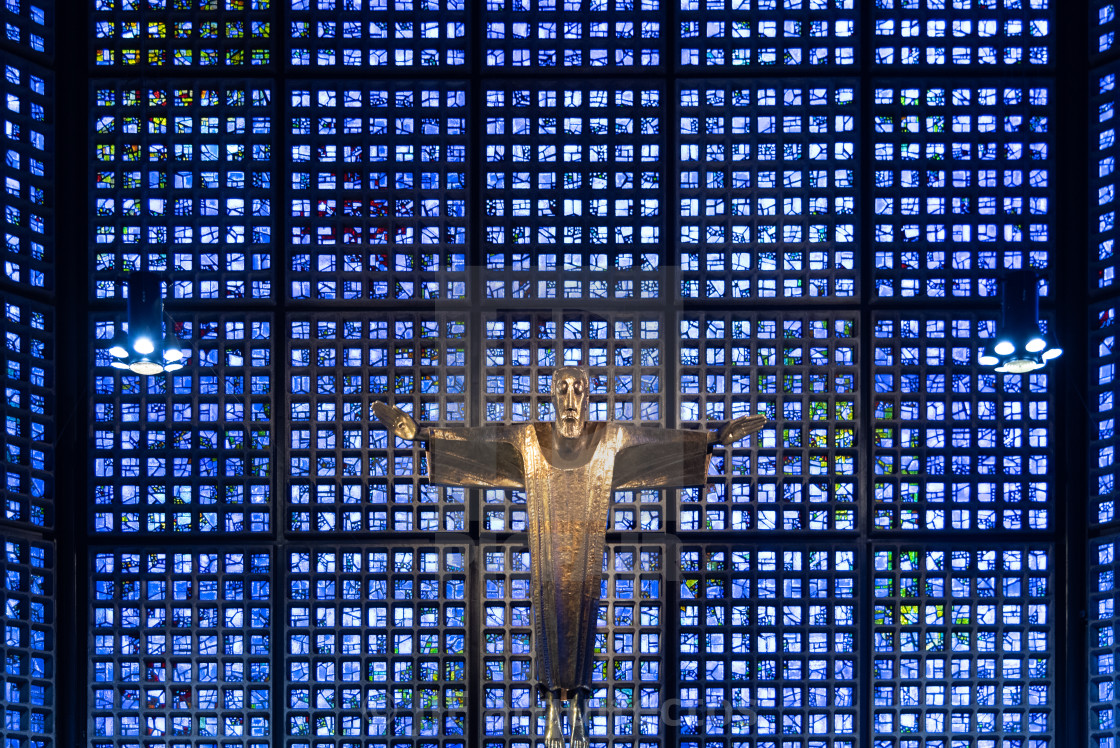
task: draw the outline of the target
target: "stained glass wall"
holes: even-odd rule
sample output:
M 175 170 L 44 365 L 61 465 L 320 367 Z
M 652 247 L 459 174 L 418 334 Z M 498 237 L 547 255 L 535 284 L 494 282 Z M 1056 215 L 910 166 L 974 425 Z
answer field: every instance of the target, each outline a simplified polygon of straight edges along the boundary
M 0 517 L 0 540 L 3 544 L 0 624 L 3 628 L 3 658 L 0 667 L 0 735 L 6 745 L 30 748 L 54 746 L 56 723 L 57 581 L 56 462 L 57 458 L 59 395 L 56 343 L 58 328 L 55 241 L 55 97 L 53 1 L 8 2 L 0 11 L 0 64 L 3 70 L 3 190 L 3 274 L 0 278 L 3 312 L 0 328 L 4 339 L 3 396 L 0 412 L 3 423 L 3 513 Z
M 1117 540 L 1116 487 L 1116 451 L 1118 444 L 1115 428 L 1116 362 L 1114 350 L 1117 298 L 1115 248 L 1116 240 L 1116 81 L 1115 8 L 1113 3 L 1093 2 L 1089 26 L 1091 66 L 1087 83 L 1089 132 L 1087 160 L 1089 187 L 1087 196 L 1088 264 L 1087 289 L 1090 301 L 1086 322 L 1088 327 L 1087 408 L 1088 475 L 1087 618 L 1088 729 L 1093 747 L 1112 748 L 1120 741 L 1117 714 L 1120 699 L 1115 689 L 1114 647 L 1117 615 L 1114 609 L 1114 559 Z
M 591 415 L 656 429 L 713 429 L 742 414 L 766 415 L 762 432 L 713 453 L 706 486 L 612 492 L 589 704 L 594 748 L 1057 748 L 1059 554 L 1054 375 L 993 374 L 976 357 L 997 331 L 999 278 L 1012 269 L 1036 270 L 1047 320 L 1053 318 L 1056 203 L 1054 9 L 1049 1 L 801 0 L 268 1 L 149 4 L 96 2 L 89 13 L 88 159 L 90 354 L 89 651 L 84 692 L 90 746 L 105 748 L 286 745 L 295 748 L 531 748 L 543 739 L 543 706 L 534 690 L 525 491 L 431 486 L 425 451 L 376 424 L 372 404 L 389 401 L 424 424 L 449 428 L 553 419 L 552 372 L 563 364 L 589 367 Z M 186 368 L 163 378 L 112 371 L 105 348 L 125 322 L 124 279 L 136 269 L 163 273 L 171 333 L 190 351 Z M 22 284 L 49 277 L 49 247 L 23 222 L 7 245 Z M 20 522 L 51 514 L 36 487 L 35 447 L 21 436 L 20 493 L 6 507 Z M 1100 293 L 1111 283 L 1108 173 L 1101 172 Z M 1096 481 L 1108 485 L 1111 427 L 1102 405 Z M 8 315 L 11 329 L 52 330 L 33 304 Z M 38 422 L 32 385 L 12 413 L 29 434 Z M 21 188 L 39 185 L 20 160 L 11 169 Z M 1101 129 L 1102 169 L 1113 142 Z M 1095 693 L 1111 705 L 1103 670 Z M 1101 79 L 1102 118 L 1113 88 Z M 36 78 L 7 79 L 36 93 Z M 1093 392 L 1109 403 L 1111 378 Z M 1112 504 L 1100 490 L 1101 524 Z

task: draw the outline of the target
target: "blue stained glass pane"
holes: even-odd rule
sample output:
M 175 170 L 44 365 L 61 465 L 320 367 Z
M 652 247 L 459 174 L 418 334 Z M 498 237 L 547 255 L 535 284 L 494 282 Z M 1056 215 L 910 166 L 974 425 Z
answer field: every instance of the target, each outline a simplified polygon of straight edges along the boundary
M 415 736 L 425 738 L 466 736 L 467 646 L 478 646 L 466 638 L 467 549 L 459 546 L 421 547 L 395 546 L 339 549 L 319 547 L 287 552 L 285 641 L 286 667 L 284 734 L 291 736 Z
M 55 389 L 54 311 L 45 305 L 22 300 L 11 294 L 3 303 L 4 315 L 0 322 L 0 330 L 4 343 L 4 368 L 1 377 L 5 397 L 0 412 L 4 420 L 3 457 L 3 515 L 5 520 L 40 529 L 54 526 L 54 451 L 56 410 Z
M 1010 269 L 1033 268 L 1049 279 L 1051 272 L 1053 177 L 1052 86 L 1045 81 L 1008 85 L 999 80 L 919 85 L 911 81 L 879 81 L 874 91 L 874 173 L 864 177 L 874 179 L 874 258 L 875 296 L 906 298 L 996 297 L 998 277 Z M 1040 295 L 1048 296 L 1048 284 L 1044 282 Z
M 856 438 L 858 418 L 858 320 L 850 315 L 683 314 L 680 323 L 679 413 L 682 423 L 714 429 L 729 420 L 758 412 L 769 420 L 761 431 L 730 448 L 715 447 L 709 468 L 710 482 L 703 488 L 686 488 L 680 492 L 679 517 L 680 530 L 759 530 L 768 531 L 853 530 L 857 528 Z
M 141 733 L 222 739 L 223 745 L 250 748 L 267 748 L 271 724 L 272 674 L 272 557 L 268 551 L 215 549 L 180 552 L 133 549 L 95 553 L 91 559 L 90 597 L 89 708 L 87 728 L 96 745 L 129 747 Z
M 1046 369 L 1030 374 L 997 374 L 977 363 L 978 352 L 994 338 L 995 320 L 968 315 L 879 315 L 874 319 L 873 370 L 875 391 L 869 406 L 873 408 L 874 523 L 877 528 L 908 530 L 1043 530 L 1052 527 L 1052 469 L 1054 458 L 1051 374 Z
M 375 88 L 368 85 L 345 89 L 329 83 L 313 89 L 299 87 L 289 91 L 288 178 L 291 187 L 289 211 L 289 292 L 291 299 L 404 301 L 459 300 L 466 298 L 467 188 L 467 92 L 461 84 L 432 83 Z
M 176 84 L 167 82 L 136 88 L 134 83 L 99 81 L 91 85 L 92 106 L 90 139 L 93 215 L 90 238 L 91 297 L 101 299 L 121 296 L 119 282 L 125 271 L 149 270 L 167 274 L 173 299 L 237 301 L 272 297 L 273 173 L 273 91 L 246 82 L 189 80 Z
M 665 42 L 662 30 L 663 16 L 661 0 L 609 2 L 526 2 L 522 0 L 487 0 L 484 16 L 486 41 L 485 64 L 490 68 L 561 68 L 569 70 L 656 68 L 663 64 Z
M 947 732 L 994 734 L 1022 745 L 1041 745 L 1054 739 L 1054 690 L 1056 641 L 1054 627 L 1052 548 L 1043 544 L 998 549 L 969 547 L 915 546 L 877 547 L 873 553 L 874 572 L 872 717 L 874 734 L 887 741 L 896 736 L 905 736 L 897 745 L 933 745 Z
M 726 68 L 742 66 L 801 68 L 827 65 L 848 66 L 857 64 L 856 28 L 859 21 L 856 0 L 817 0 L 811 2 L 724 0 L 679 0 L 679 65 L 683 71 L 700 65 L 710 68 Z
M 693 88 L 693 83 L 680 84 L 679 188 L 681 297 L 699 299 L 849 298 L 855 294 L 856 188 L 856 90 L 853 82 L 841 80 L 803 87 L 789 83 L 744 86 L 737 82 L 708 82 L 704 88 Z
M 53 74 L 9 54 L 0 54 L 0 63 L 4 67 L 3 92 L 5 102 L 5 125 L 3 129 L 4 161 L 2 169 L 4 184 L 3 261 L 6 280 L 22 290 L 54 291 L 53 267 L 55 258 L 53 249 L 54 189 L 52 182 L 54 168 L 53 145 L 55 130 L 53 98 L 55 94 Z
M 696 748 L 709 745 L 704 737 L 723 736 L 733 745 L 764 745 L 763 741 L 748 743 L 748 736 L 812 733 L 820 746 L 851 746 L 856 732 L 861 691 L 856 681 L 859 670 L 856 618 L 860 604 L 856 591 L 858 551 L 854 548 L 821 547 L 777 550 L 744 545 L 683 545 L 679 553 L 680 626 L 679 630 L 680 712 L 681 745 Z
M 466 319 L 457 315 L 395 314 L 298 315 L 289 322 L 288 480 L 288 528 L 297 532 L 340 532 L 465 531 L 465 489 L 436 486 L 426 481 L 427 457 L 420 445 L 391 436 L 376 420 L 371 407 L 374 402 L 390 403 L 410 413 L 423 427 L 463 425 L 466 415 Z
M 900 65 L 930 68 L 941 66 L 1046 66 L 1051 64 L 1054 45 L 1053 25 L 1056 11 L 1061 6 L 1051 0 L 1028 0 L 1001 3 L 986 1 L 948 4 L 940 0 L 877 0 L 874 4 L 874 64 L 884 66 Z
M 0 679 L 0 710 L 4 715 L 4 734 L 9 745 L 38 747 L 53 745 L 55 710 L 54 676 L 55 672 L 55 547 L 49 542 L 8 536 L 1 539 L 5 555 L 0 562 L 0 573 L 3 579 L 3 614 L 0 619 L 3 629 L 3 641 L 0 647 L 3 669 Z
M 298 68 L 308 67 L 327 68 L 337 67 L 392 68 L 407 70 L 462 66 L 466 63 L 467 35 L 467 0 L 406 0 L 371 0 L 364 2 L 349 0 L 289 0 L 289 65 Z

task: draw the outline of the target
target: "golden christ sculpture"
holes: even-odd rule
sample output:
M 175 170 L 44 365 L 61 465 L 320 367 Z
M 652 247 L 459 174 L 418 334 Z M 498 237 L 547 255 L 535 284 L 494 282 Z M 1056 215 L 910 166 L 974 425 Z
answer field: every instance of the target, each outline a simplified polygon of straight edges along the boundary
M 447 428 L 422 428 L 403 411 L 380 402 L 372 404 L 375 417 L 397 437 L 427 443 L 430 482 L 450 486 L 525 490 L 527 503 L 536 678 L 547 702 L 545 748 L 564 748 L 560 716 L 562 700 L 570 700 L 571 748 L 588 748 L 585 700 L 591 689 L 594 640 L 611 491 L 667 488 L 705 484 L 711 447 L 718 442 L 726 446 L 763 428 L 764 415 L 745 416 L 726 423 L 718 432 L 648 428 L 624 422 L 589 421 L 588 376 L 586 369 L 566 367 L 555 370 L 551 389 L 557 419 L 553 422 Z

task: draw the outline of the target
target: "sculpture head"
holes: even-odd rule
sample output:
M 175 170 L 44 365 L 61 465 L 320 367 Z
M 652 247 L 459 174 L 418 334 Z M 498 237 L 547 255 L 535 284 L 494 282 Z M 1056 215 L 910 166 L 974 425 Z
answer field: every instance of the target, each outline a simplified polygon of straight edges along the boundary
M 554 372 L 552 380 L 552 394 L 556 415 L 556 427 L 562 437 L 570 439 L 578 438 L 583 430 L 583 425 L 589 414 L 588 385 L 587 372 L 582 369 L 573 367 L 562 367 Z

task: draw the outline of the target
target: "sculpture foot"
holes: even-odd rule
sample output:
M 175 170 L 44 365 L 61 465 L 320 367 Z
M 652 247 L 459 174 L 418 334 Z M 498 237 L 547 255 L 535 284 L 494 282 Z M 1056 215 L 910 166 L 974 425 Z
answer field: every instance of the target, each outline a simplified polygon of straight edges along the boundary
M 560 710 L 559 699 L 558 695 L 548 692 L 547 700 L 546 729 L 544 739 L 544 744 L 545 748 L 565 748 L 565 744 L 561 727 L 559 714 Z
M 571 702 L 571 748 L 589 748 L 589 741 L 586 728 L 585 698 L 583 694 L 574 695 Z

